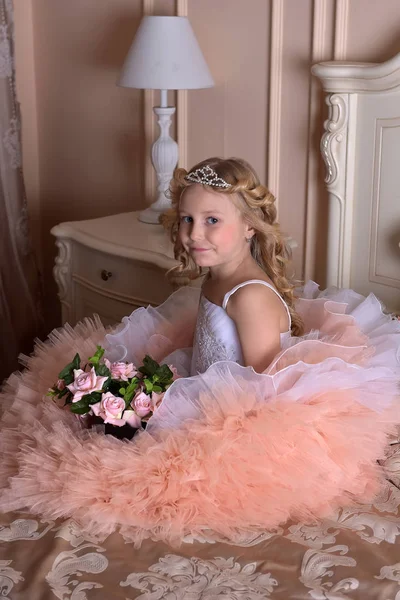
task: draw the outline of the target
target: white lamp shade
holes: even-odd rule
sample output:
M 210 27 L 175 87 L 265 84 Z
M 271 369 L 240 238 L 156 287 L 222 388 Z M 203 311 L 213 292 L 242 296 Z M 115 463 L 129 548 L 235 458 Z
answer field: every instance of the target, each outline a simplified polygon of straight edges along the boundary
M 147 16 L 143 18 L 125 61 L 117 84 L 123 87 L 146 89 L 174 90 L 181 89 L 195 89 L 212 87 L 214 82 L 187 17 Z

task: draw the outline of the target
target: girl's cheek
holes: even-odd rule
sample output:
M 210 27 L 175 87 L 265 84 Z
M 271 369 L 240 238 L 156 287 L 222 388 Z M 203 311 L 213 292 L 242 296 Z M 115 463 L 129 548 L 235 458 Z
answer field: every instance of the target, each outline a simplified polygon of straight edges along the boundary
M 225 225 L 225 226 L 217 229 L 213 231 L 213 236 L 218 239 L 219 243 L 226 244 L 230 244 L 237 234 L 236 230 L 234 226 Z

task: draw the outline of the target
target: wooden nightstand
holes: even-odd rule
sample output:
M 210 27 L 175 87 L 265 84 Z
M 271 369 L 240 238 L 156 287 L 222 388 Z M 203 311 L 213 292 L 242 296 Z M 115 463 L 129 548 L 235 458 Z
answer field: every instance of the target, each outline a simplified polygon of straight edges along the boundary
M 115 324 L 138 307 L 161 304 L 174 290 L 165 277 L 166 271 L 177 264 L 173 257 L 172 245 L 166 233 L 160 225 L 145 224 L 138 221 L 138 213 L 130 212 L 91 220 L 62 223 L 52 228 L 51 232 L 56 238 L 58 253 L 53 271 L 58 287 L 62 310 L 62 321 L 73 325 L 83 318 L 97 313 L 105 325 Z

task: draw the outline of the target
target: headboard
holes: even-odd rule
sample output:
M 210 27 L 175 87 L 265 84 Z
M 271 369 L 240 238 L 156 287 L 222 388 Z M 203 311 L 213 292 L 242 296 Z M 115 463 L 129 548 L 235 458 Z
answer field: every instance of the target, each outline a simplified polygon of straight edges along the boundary
M 329 196 L 327 278 L 327 284 L 352 288 L 362 294 L 375 293 L 390 311 L 400 312 L 400 71 L 400 53 L 392 59 L 382 64 L 372 64 L 341 62 L 325 62 L 313 66 L 312 73 L 319 78 L 326 93 L 329 115 L 324 125 L 325 132 L 321 141 L 321 152 L 326 165 L 326 183 Z

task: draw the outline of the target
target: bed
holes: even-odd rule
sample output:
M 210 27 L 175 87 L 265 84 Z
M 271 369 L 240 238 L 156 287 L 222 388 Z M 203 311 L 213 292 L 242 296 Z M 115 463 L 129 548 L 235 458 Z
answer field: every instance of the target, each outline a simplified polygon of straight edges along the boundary
M 321 151 L 326 167 L 326 183 L 329 195 L 327 284 L 342 287 L 349 287 L 364 295 L 374 292 L 391 312 L 400 312 L 400 213 L 399 209 L 400 171 L 397 166 L 400 153 L 400 112 L 399 108 L 400 58 L 400 54 L 383 64 L 352 64 L 344 62 L 321 63 L 312 67 L 313 74 L 321 80 L 330 114 L 324 124 L 325 132 L 321 141 Z
M 329 520 L 313 525 L 290 523 L 261 536 L 249 536 L 236 546 L 207 532 L 199 539 L 186 539 L 182 546 L 175 548 L 147 540 L 139 550 L 116 533 L 106 539 L 84 536 L 75 521 L 44 521 L 27 514 L 0 514 L 0 596 L 15 600 L 43 600 L 57 598 L 61 600 L 158 599 L 167 598 L 171 600 L 227 597 L 234 600 L 264 598 L 281 600 L 313 598 L 317 600 L 362 599 L 400 600 L 400 453 L 399 440 L 394 439 L 386 463 L 387 484 L 373 506 L 364 505 L 340 510 Z M 352 287 L 361 293 L 376 292 L 391 310 L 400 310 L 400 219 L 398 208 L 400 173 L 396 163 L 400 148 L 400 54 L 389 62 L 379 65 L 352 65 L 345 63 L 327 63 L 314 66 L 312 71 L 322 82 L 329 108 L 321 149 L 327 168 L 326 182 L 330 194 L 327 284 Z

